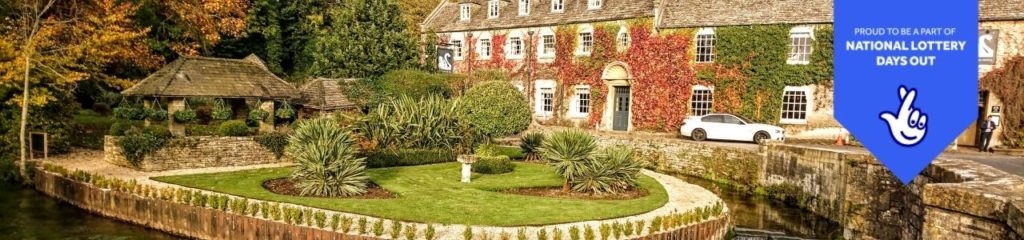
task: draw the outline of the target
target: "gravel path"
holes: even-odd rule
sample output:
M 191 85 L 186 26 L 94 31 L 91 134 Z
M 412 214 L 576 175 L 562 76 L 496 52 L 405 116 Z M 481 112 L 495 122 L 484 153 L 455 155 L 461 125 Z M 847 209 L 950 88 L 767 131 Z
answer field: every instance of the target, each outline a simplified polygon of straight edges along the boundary
M 668 195 L 668 202 L 661 207 L 643 214 L 627 217 L 541 226 L 514 227 L 472 226 L 474 233 L 487 235 L 496 240 L 500 233 L 514 234 L 520 229 L 526 229 L 528 239 L 535 239 L 537 230 L 546 229 L 550 237 L 554 228 L 560 228 L 566 235 L 570 227 L 576 226 L 582 229 L 589 224 L 596 232 L 600 225 L 618 222 L 623 223 L 627 221 L 635 222 L 642 220 L 648 224 L 655 217 L 684 212 L 703 207 L 713 205 L 721 200 L 711 192 L 699 186 L 687 183 L 680 179 L 675 177 L 643 169 L 642 173 L 655 179 L 664 186 Z M 289 163 L 228 167 L 221 167 L 153 172 L 143 172 L 112 165 L 102 160 L 103 153 L 99 151 L 84 151 L 55 157 L 45 161 L 65 167 L 70 170 L 78 169 L 92 173 L 128 180 L 134 179 L 143 184 L 165 187 L 180 187 L 180 186 L 154 181 L 150 177 L 237 171 L 241 170 L 289 166 Z M 465 225 L 441 225 L 435 224 L 439 240 L 461 240 Z M 338 213 L 355 218 L 365 217 L 371 222 L 376 222 L 377 218 L 360 215 L 312 208 L 330 214 Z M 418 223 L 404 222 L 403 225 L 412 225 L 421 231 L 426 228 L 426 224 Z M 722 212 L 728 212 L 727 208 Z M 391 224 L 388 219 L 386 223 Z

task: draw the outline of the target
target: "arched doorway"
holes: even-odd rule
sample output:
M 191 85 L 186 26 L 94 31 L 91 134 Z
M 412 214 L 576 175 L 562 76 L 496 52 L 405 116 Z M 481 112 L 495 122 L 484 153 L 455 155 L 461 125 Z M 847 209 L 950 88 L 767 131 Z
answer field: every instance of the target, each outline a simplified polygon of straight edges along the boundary
M 632 76 L 627 65 L 623 62 L 616 61 L 609 64 L 605 67 L 602 76 L 604 82 L 608 92 L 605 107 L 602 116 L 601 130 L 622 131 L 628 131 L 632 129 L 631 116 L 632 103 L 631 90 L 631 84 Z

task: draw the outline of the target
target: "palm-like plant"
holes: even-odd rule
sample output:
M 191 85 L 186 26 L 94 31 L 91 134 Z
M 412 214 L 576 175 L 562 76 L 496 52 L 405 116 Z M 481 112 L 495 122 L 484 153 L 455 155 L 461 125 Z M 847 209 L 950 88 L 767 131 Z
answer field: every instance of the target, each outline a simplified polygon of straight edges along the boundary
M 520 138 L 521 141 L 520 146 L 526 156 L 526 161 L 534 161 L 540 159 L 539 152 L 540 148 L 544 141 L 545 137 L 543 133 L 536 132 L 532 133 L 529 133 Z
M 574 191 L 595 193 L 598 194 L 609 194 L 620 193 L 630 189 L 637 185 L 637 181 L 641 165 L 632 159 L 632 150 L 624 147 L 615 147 L 606 149 L 592 159 L 572 182 Z
M 302 195 L 331 197 L 359 195 L 365 193 L 368 179 L 364 173 L 366 165 L 364 159 L 354 157 L 355 151 L 350 135 L 333 119 L 327 116 L 298 122 L 289 139 L 289 143 L 285 150 L 296 161 L 297 166 L 291 177 L 295 181 Z
M 458 120 L 459 114 L 457 110 L 458 100 L 448 100 L 434 96 L 427 97 L 417 100 L 403 96 L 386 101 L 353 125 L 355 131 L 365 138 L 376 142 L 379 149 L 420 148 L 446 148 L 451 149 L 458 148 L 464 140 L 467 129 L 465 125 Z
M 580 130 L 571 129 L 557 132 L 551 135 L 548 139 L 544 141 L 539 150 L 540 155 L 545 159 L 549 161 L 551 165 L 555 167 L 556 172 L 564 178 L 563 191 L 569 191 L 572 183 L 587 167 L 588 162 L 593 158 L 596 147 L 596 142 L 594 138 L 587 133 Z

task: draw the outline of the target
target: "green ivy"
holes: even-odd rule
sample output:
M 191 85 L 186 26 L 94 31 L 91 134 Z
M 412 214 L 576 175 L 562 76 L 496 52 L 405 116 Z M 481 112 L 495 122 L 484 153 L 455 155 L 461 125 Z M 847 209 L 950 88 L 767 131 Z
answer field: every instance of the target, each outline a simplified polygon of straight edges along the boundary
M 833 28 L 828 25 L 814 25 L 814 43 L 809 65 L 790 65 L 786 63 L 790 49 L 789 33 L 794 25 L 761 25 L 759 26 L 741 26 L 716 28 L 715 63 L 727 68 L 739 68 L 748 79 L 741 100 L 742 105 L 738 114 L 759 122 L 778 123 L 784 86 L 798 86 L 824 83 L 832 80 L 833 70 Z M 716 85 L 715 98 L 719 98 L 720 93 L 717 79 L 713 79 L 711 83 Z M 712 75 L 705 70 L 697 75 L 705 77 Z M 728 81 L 721 85 L 729 85 Z
M 128 132 L 117 141 L 117 145 L 122 149 L 121 153 L 128 161 L 131 165 L 137 167 L 141 162 L 145 156 L 162 148 L 170 137 L 171 136 L 148 131 L 140 131 L 136 129 L 126 131 Z
M 265 148 L 270 151 L 274 153 L 276 158 L 279 159 L 283 156 L 284 150 L 288 143 L 288 135 L 283 133 L 275 132 L 257 136 L 255 139 L 258 142 Z

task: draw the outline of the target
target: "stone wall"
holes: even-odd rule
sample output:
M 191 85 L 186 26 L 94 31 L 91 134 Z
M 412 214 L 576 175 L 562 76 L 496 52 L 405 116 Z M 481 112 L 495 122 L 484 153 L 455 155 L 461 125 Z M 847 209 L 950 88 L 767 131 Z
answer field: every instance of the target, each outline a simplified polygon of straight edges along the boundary
M 197 168 L 253 165 L 285 162 L 290 161 L 285 158 L 278 159 L 273 152 L 264 147 L 252 137 L 214 137 L 210 136 L 194 137 L 183 137 L 173 138 L 161 149 L 146 156 L 137 166 L 133 166 L 123 155 L 120 148 L 116 143 L 119 138 L 112 136 L 106 136 L 104 140 L 104 160 L 115 165 L 133 168 L 145 171 L 156 171 Z
M 683 173 L 747 188 L 753 191 L 784 199 L 841 224 L 846 228 L 845 239 L 1022 239 L 1019 231 L 1023 215 L 1018 206 L 1011 206 L 1011 201 L 1024 199 L 1024 179 L 975 162 L 951 159 L 937 159 L 911 185 L 904 187 L 898 179 L 874 157 L 861 151 L 848 151 L 773 143 L 756 147 L 727 143 L 695 142 L 661 136 L 650 136 L 598 133 L 601 146 L 623 145 L 636 149 L 637 157 L 659 171 Z

